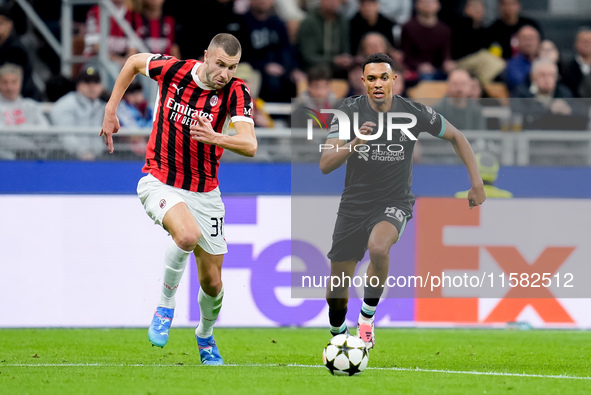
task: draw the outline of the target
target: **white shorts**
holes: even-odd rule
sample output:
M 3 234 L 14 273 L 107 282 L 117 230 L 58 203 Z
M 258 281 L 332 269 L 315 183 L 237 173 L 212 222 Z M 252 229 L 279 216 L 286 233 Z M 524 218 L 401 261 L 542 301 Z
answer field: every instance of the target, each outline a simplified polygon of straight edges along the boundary
M 178 203 L 183 202 L 187 205 L 197 222 L 202 234 L 198 244 L 206 252 L 213 255 L 219 255 L 227 253 L 227 246 L 223 232 L 225 209 L 218 187 L 210 192 L 194 192 L 170 186 L 163 183 L 149 173 L 138 181 L 137 192 L 147 214 L 154 220 L 155 224 L 162 226 L 162 220 L 169 209 Z

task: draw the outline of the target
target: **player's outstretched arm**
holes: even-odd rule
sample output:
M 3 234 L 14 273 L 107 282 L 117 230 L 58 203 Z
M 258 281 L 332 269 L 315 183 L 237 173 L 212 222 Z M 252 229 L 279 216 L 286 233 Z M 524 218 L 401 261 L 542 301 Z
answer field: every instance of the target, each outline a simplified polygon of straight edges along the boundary
M 323 174 L 328 174 L 340 167 L 344 163 L 345 163 L 353 152 L 355 140 L 354 140 L 349 143 L 350 147 L 345 147 L 346 141 L 335 138 L 330 138 L 321 146 L 322 154 L 320 161 L 320 168 Z
M 357 137 L 348 143 L 335 137 L 327 139 L 325 144 L 321 145 L 322 155 L 320 161 L 320 168 L 323 174 L 328 174 L 342 166 L 352 154 L 356 145 L 368 142 Z M 373 127 L 377 125 L 372 122 L 365 122 L 359 129 L 360 134 L 370 135 L 373 131 Z M 349 147 L 345 147 L 345 145 L 349 145 Z
M 472 186 L 468 193 L 467 197 L 470 208 L 480 205 L 485 201 L 486 197 L 482 179 L 479 173 L 478 166 L 471 147 L 465 136 L 446 119 L 445 132 L 441 139 L 443 139 L 451 142 L 458 157 L 464 162 L 469 174 Z
M 216 145 L 240 155 L 251 157 L 255 156 L 257 149 L 257 141 L 254 129 L 254 124 L 250 122 L 240 121 L 234 123 L 236 131 L 236 135 L 231 136 L 215 132 L 208 119 L 203 116 L 198 116 L 196 124 L 191 126 L 190 133 L 193 139 L 203 143 Z
M 126 90 L 138 73 L 146 75 L 146 61 L 154 54 L 146 53 L 139 53 L 129 57 L 122 69 L 116 81 L 110 98 L 106 106 L 104 118 L 100 136 L 104 136 L 106 145 L 110 153 L 113 153 L 113 142 L 112 135 L 118 132 L 120 125 L 119 121 L 116 115 L 117 108 Z

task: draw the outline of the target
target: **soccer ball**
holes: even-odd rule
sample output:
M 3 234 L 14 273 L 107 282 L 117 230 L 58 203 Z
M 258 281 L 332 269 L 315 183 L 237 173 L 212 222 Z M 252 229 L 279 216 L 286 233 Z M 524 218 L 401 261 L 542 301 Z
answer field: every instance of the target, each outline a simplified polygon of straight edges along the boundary
M 352 336 L 348 334 L 342 334 L 334 336 L 325 348 L 323 352 L 323 362 L 332 375 L 347 376 L 359 375 L 364 371 L 368 363 L 368 351 L 364 343 L 360 338 Z

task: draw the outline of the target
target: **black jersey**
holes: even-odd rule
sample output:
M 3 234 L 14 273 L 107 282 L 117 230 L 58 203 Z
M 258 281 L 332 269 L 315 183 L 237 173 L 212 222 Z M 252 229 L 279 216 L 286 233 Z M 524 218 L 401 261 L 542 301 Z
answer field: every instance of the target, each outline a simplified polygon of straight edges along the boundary
M 349 116 L 350 128 L 354 127 L 354 113 L 358 114 L 358 127 L 368 120 L 378 125 L 382 122 L 383 128 L 381 136 L 375 140 L 370 140 L 364 145 L 356 145 L 356 151 L 347 159 L 345 185 L 339 209 L 339 215 L 354 217 L 365 215 L 385 205 L 389 205 L 393 202 L 402 202 L 405 207 L 401 208 L 411 211 L 415 198 L 411 191 L 412 179 L 412 159 L 414 146 L 416 141 L 399 129 L 393 129 L 390 141 L 387 135 L 387 114 L 377 112 L 369 106 L 368 95 L 346 98 L 339 109 Z M 390 113 L 409 113 L 416 117 L 416 125 L 408 130 L 415 138 L 423 131 L 440 138 L 445 132 L 445 119 L 428 106 L 408 100 L 395 95 Z M 339 122 L 336 115 L 332 121 L 328 138 L 339 138 Z M 392 124 L 410 124 L 411 118 L 392 118 Z M 356 138 L 352 129 L 350 133 L 351 139 Z M 378 129 L 377 125 L 373 130 L 376 135 Z

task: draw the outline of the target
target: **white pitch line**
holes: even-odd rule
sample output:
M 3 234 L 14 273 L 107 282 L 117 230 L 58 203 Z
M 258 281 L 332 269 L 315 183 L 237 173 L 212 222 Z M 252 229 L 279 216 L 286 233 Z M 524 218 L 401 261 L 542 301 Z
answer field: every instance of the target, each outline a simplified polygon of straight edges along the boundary
M 524 377 L 535 378 L 547 378 L 558 379 L 581 380 L 591 380 L 591 377 L 572 376 L 564 375 L 547 375 L 519 373 L 493 372 L 465 371 L 413 368 L 389 367 L 367 367 L 368 370 L 399 371 L 406 372 L 440 373 L 455 374 L 494 376 Z M 201 364 L 127 364 L 80 363 L 61 363 L 51 364 L 47 363 L 33 364 L 12 364 L 0 363 L 0 368 L 5 367 L 201 367 Z M 283 364 L 226 364 L 221 367 L 288 367 L 311 368 L 324 368 L 323 365 L 284 364 Z
M 516 373 L 494 372 L 463 371 L 443 370 L 433 369 L 411 368 L 389 367 L 391 368 L 383 367 L 369 367 L 366 369 L 375 370 L 395 371 L 414 372 L 422 372 L 439 373 L 458 374 L 479 375 L 502 376 L 529 377 L 538 378 L 572 379 L 577 380 L 591 380 L 591 377 L 570 376 L 564 375 L 542 375 L 536 374 Z M 322 365 L 305 365 L 291 364 L 285 366 L 296 367 L 325 367 Z

